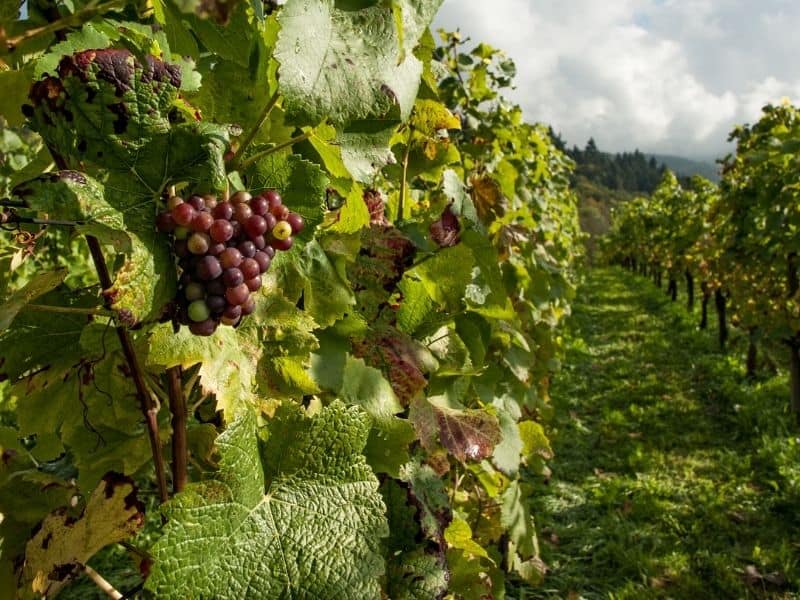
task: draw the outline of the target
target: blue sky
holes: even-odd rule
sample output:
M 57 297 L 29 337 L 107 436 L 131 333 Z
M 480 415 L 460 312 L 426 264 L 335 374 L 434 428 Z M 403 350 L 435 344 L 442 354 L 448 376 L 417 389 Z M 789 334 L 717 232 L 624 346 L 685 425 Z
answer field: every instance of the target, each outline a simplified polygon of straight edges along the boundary
M 593 135 L 601 148 L 616 151 L 635 149 L 709 159 L 727 152 L 727 134 L 735 124 L 757 120 L 762 105 L 787 97 L 800 103 L 800 1 L 791 0 L 550 0 L 446 0 L 434 26 L 460 30 L 475 41 L 484 41 L 505 50 L 516 62 L 519 73 L 513 99 L 524 107 L 528 119 L 548 121 L 571 143 L 582 145 Z

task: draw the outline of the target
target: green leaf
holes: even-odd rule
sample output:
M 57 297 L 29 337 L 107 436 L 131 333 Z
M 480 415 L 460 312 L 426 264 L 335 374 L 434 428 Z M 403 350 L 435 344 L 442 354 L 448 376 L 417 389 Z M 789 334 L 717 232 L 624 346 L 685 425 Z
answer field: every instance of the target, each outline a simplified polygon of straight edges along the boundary
M 440 250 L 430 259 L 406 272 L 404 278 L 419 281 L 424 285 L 429 296 L 441 306 L 451 311 L 459 311 L 462 307 L 463 298 L 467 285 L 471 282 L 474 260 L 471 250 L 462 244 Z
M 60 269 L 47 273 L 39 273 L 21 289 L 15 291 L 0 304 L 0 333 L 9 328 L 19 312 L 27 305 L 37 298 L 53 290 L 63 282 L 67 274 L 66 269 Z
M 210 337 L 194 336 L 186 327 L 182 327 L 178 333 L 174 333 L 170 323 L 157 325 L 149 335 L 146 363 L 149 368 L 167 369 L 176 366 L 187 368 L 200 363 L 200 381 L 204 392 L 216 394 L 217 409 L 224 411 L 227 418 L 233 418 L 253 401 L 257 366 L 262 351 L 249 333 L 249 328 L 234 329 L 229 327 L 221 327 Z
M 390 148 L 390 141 L 398 123 L 396 120 L 386 120 L 372 119 L 356 121 L 350 124 L 338 135 L 338 141 L 340 145 L 342 161 L 354 179 L 359 182 L 372 183 L 379 171 L 386 165 L 394 162 L 395 158 Z
M 444 532 L 452 519 L 452 511 L 450 507 L 449 498 L 442 479 L 430 466 L 423 464 L 417 459 L 404 465 L 400 473 L 400 479 L 409 485 L 411 489 L 411 493 L 418 510 L 418 520 L 423 532 L 427 538 L 438 543 L 443 541 Z
M 400 43 L 393 12 L 377 4 L 348 9 L 340 8 L 334 0 L 293 0 L 284 7 L 279 17 L 282 28 L 275 51 L 275 57 L 281 64 L 279 81 L 287 110 L 291 116 L 306 123 L 317 123 L 329 118 L 338 125 L 369 117 L 385 115 L 396 105 L 403 120 L 408 119 L 420 82 L 422 64 L 410 51 L 400 60 Z M 403 47 L 411 50 L 430 23 L 441 1 L 403 0 Z
M 450 547 L 462 550 L 477 557 L 490 558 L 485 549 L 472 539 L 472 531 L 469 525 L 465 520 L 455 517 L 444 532 L 444 539 Z
M 443 174 L 442 179 L 442 188 L 444 193 L 452 203 L 451 209 L 454 214 L 461 216 L 469 222 L 478 227 L 482 227 L 478 214 L 471 197 L 468 192 L 461 178 L 456 172 L 451 169 L 447 169 Z
M 253 192 L 268 189 L 275 189 L 279 191 L 285 204 L 294 212 L 301 214 L 306 222 L 306 228 L 297 238 L 304 241 L 313 237 L 315 228 L 322 222 L 328 181 L 326 174 L 319 166 L 287 152 L 272 153 L 261 159 L 245 170 L 248 186 Z M 256 153 L 264 147 L 254 146 L 251 152 Z
M 539 551 L 534 521 L 528 509 L 529 501 L 527 494 L 523 492 L 522 486 L 519 481 L 513 481 L 501 496 L 501 521 L 509 540 L 508 569 L 515 572 L 527 582 L 533 585 L 540 584 L 546 570 L 544 564 L 539 557 Z
M 74 365 L 81 360 L 83 353 L 80 343 L 81 333 L 87 325 L 87 317 L 81 314 L 64 314 L 55 319 L 51 313 L 24 311 L 17 315 L 9 328 L 0 332 L 0 375 L 14 382 L 27 372 L 45 370 L 55 363 L 71 360 Z M 80 294 L 61 287 L 57 290 L 39 297 L 39 303 L 70 308 L 86 308 L 98 305 L 96 294 Z M 52 351 L 53 346 L 60 349 L 57 357 Z
M 438 557 L 419 549 L 412 553 L 405 553 L 388 564 L 387 579 L 387 594 L 393 600 L 429 600 L 443 597 L 448 588 L 448 573 Z
M 62 511 L 58 511 L 45 518 L 37 532 L 27 545 L 22 576 L 22 587 L 27 595 L 55 596 L 71 578 L 81 573 L 83 565 L 87 564 L 90 558 L 105 546 L 126 540 L 136 534 L 144 524 L 144 505 L 136 499 L 136 488 L 131 479 L 110 472 L 92 493 L 81 516 L 76 519 Z
M 377 580 L 384 568 L 380 552 L 380 539 L 388 534 L 378 483 L 361 454 L 370 428 L 366 414 L 336 402 L 314 418 L 306 418 L 296 406 L 282 406 L 268 425 L 268 440 L 260 447 L 254 417 L 249 414 L 233 423 L 219 439 L 220 471 L 210 480 L 190 485 L 166 506 L 168 521 L 162 537 L 151 550 L 156 562 L 145 586 L 160 598 L 214 597 L 290 597 L 360 599 L 381 598 Z
M 132 207 L 141 211 L 129 197 L 120 196 L 114 189 L 107 189 L 91 177 L 74 171 L 61 171 L 43 175 L 16 188 L 15 196 L 24 201 L 31 209 L 55 219 L 80 222 L 75 229 L 80 233 L 94 236 L 120 254 L 125 254 L 125 259 L 115 273 L 113 286 L 105 292 L 111 300 L 113 310 L 126 311 L 125 320 L 137 321 L 159 314 L 164 304 L 173 298 L 175 291 L 175 277 L 172 258 L 165 238 L 155 233 L 151 217 L 126 211 Z

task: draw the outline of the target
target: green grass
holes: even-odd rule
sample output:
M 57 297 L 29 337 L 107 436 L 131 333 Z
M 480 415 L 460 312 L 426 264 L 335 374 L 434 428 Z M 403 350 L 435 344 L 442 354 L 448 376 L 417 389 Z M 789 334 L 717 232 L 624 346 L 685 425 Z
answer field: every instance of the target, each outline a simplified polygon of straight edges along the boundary
M 755 385 L 746 383 L 739 357 L 743 340 L 735 340 L 727 356 L 717 349 L 714 331 L 697 331 L 698 315 L 689 315 L 681 303 L 673 305 L 663 293 L 647 281 L 616 269 L 592 270 L 581 290 L 571 323 L 564 371 L 555 379 L 552 392 L 554 406 L 552 479 L 538 490 L 533 506 L 548 574 L 541 588 L 518 590 L 517 598 L 795 598 L 800 582 L 800 444 L 787 411 L 788 389 L 785 376 L 767 377 Z M 748 566 L 757 573 L 746 582 Z

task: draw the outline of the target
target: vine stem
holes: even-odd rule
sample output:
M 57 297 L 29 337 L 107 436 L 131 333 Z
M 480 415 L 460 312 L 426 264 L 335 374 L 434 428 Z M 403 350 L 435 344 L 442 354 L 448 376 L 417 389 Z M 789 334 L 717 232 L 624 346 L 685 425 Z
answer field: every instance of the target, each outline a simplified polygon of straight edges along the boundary
M 10 51 L 23 42 L 70 27 L 82 24 L 97 16 L 115 8 L 122 7 L 127 4 L 127 0 L 111 0 L 102 4 L 95 2 L 89 4 L 78 12 L 49 23 L 40 27 L 31 29 L 22 34 L 6 40 L 5 42 L 8 49 Z
M 65 314 L 96 316 L 108 317 L 112 318 L 116 317 L 116 312 L 107 309 L 95 308 L 63 307 L 59 306 L 32 304 L 28 304 L 22 310 L 37 312 L 47 312 Z
M 413 133 L 413 127 L 409 124 L 409 133 L 408 142 L 405 147 L 402 165 L 402 175 L 400 184 L 398 208 L 398 222 L 402 222 L 404 217 L 404 208 L 407 185 L 407 177 L 410 155 Z
M 187 404 L 182 385 L 182 369 L 179 365 L 167 370 L 169 401 L 170 411 L 172 415 L 172 475 L 173 493 L 181 492 L 185 487 L 188 477 L 187 421 Z
M 160 499 L 162 503 L 167 501 L 169 497 L 162 450 L 159 436 L 157 419 L 158 407 L 154 402 L 146 386 L 144 375 L 127 329 L 123 326 L 116 326 L 116 332 L 118 337 L 136 389 L 137 395 L 147 428 L 156 475 Z M 113 284 L 99 241 L 93 236 L 86 236 L 87 241 L 103 291 L 111 288 Z
M 239 163 L 238 168 L 246 168 L 259 160 L 269 155 L 290 147 L 297 143 L 304 141 L 310 138 L 312 134 L 311 132 L 306 132 L 302 134 L 275 146 L 264 150 L 253 155 Z
M 157 416 L 158 408 L 147 388 L 144 374 L 135 351 L 128 329 L 124 326 L 118 325 L 115 329 L 128 367 L 136 389 L 136 393 L 148 432 L 160 499 L 162 503 L 168 500 L 168 490 L 162 450 L 159 437 Z M 103 292 L 110 289 L 113 284 L 107 264 L 105 260 L 99 240 L 92 235 L 85 236 Z M 68 168 L 66 160 L 52 148 L 49 148 L 58 168 L 64 170 Z M 104 296 L 106 308 L 111 309 L 109 298 Z
M 109 597 L 115 600 L 121 600 L 124 596 L 117 590 L 103 577 L 88 565 L 83 565 L 83 571 L 95 584 L 95 585 Z
M 247 149 L 254 140 L 260 130 L 261 129 L 279 100 L 279 93 L 276 91 L 274 95 L 270 98 L 256 123 L 241 144 L 231 162 L 231 170 L 238 170 L 243 156 Z

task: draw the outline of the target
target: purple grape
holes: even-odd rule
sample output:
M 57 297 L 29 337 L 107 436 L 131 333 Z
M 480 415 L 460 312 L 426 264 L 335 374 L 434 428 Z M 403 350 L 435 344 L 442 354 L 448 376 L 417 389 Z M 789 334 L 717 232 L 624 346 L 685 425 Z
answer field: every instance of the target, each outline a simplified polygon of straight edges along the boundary
M 238 268 L 227 268 L 223 273 L 223 282 L 228 288 L 232 288 L 244 283 L 245 279 L 242 271 Z
M 238 245 L 238 249 L 243 257 L 248 258 L 252 258 L 255 254 L 257 250 L 255 244 L 251 241 L 244 241 Z
M 241 305 L 245 303 L 249 297 L 250 291 L 246 285 L 243 283 L 235 287 L 227 289 L 225 295 L 228 302 L 233 305 Z
M 218 278 L 222 273 L 222 268 L 217 258 L 209 256 L 205 256 L 198 263 L 195 270 L 197 276 L 200 280 L 208 281 Z
M 258 251 L 253 258 L 258 263 L 260 271 L 262 274 L 267 271 L 271 263 L 271 259 L 267 253 L 263 251 Z
M 230 221 L 222 219 L 216 219 L 210 228 L 209 232 L 212 239 L 217 242 L 228 242 L 234 235 L 234 228 Z
M 191 332 L 195 335 L 206 337 L 212 335 L 216 330 L 218 326 L 218 322 L 212 319 L 208 319 L 201 322 L 191 323 L 189 326 Z
M 206 298 L 206 303 L 213 314 L 220 314 L 226 309 L 227 305 L 227 301 L 223 296 L 217 295 L 211 295 Z

